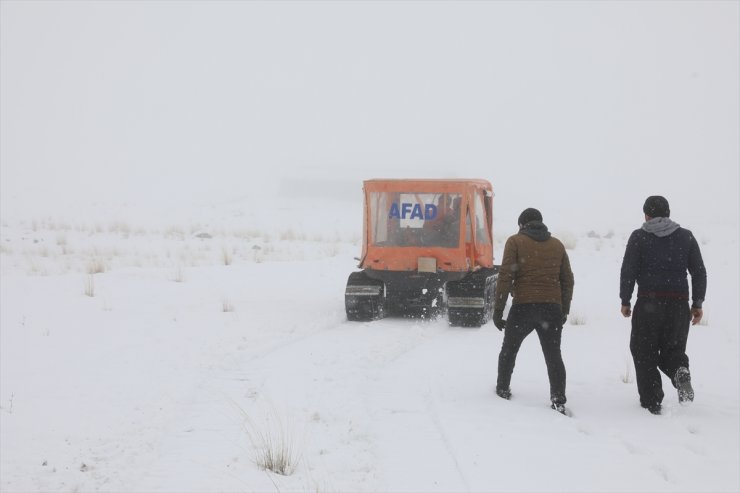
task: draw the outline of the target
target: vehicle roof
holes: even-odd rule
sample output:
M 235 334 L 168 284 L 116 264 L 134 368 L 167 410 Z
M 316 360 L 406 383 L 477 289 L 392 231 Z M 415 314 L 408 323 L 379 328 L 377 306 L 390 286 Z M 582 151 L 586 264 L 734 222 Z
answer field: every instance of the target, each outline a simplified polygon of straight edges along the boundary
M 363 182 L 365 187 L 369 189 L 396 191 L 401 191 L 408 190 L 408 187 L 416 187 L 429 190 L 438 189 L 462 189 L 469 186 L 492 190 L 492 185 L 488 180 L 482 179 L 469 179 L 455 178 L 453 179 L 370 179 Z

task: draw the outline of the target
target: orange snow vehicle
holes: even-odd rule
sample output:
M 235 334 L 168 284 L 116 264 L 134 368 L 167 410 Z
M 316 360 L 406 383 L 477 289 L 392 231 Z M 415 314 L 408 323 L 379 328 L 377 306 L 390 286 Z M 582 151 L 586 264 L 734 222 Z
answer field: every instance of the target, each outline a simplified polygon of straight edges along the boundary
M 364 221 L 362 255 L 358 266 L 362 271 L 350 273 L 345 292 L 345 304 L 347 319 L 355 321 L 375 320 L 390 315 L 436 317 L 446 312 L 451 326 L 480 326 L 490 321 L 498 267 L 493 264 L 492 211 L 493 189 L 488 181 L 480 179 L 374 179 L 364 181 Z

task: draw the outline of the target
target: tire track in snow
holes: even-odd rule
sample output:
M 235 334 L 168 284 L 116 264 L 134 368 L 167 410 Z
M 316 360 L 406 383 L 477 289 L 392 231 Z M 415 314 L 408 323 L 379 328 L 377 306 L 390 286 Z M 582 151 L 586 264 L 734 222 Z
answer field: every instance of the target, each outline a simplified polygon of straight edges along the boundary
M 372 382 L 378 371 L 417 347 L 427 334 L 427 325 L 409 327 L 407 321 L 388 320 L 360 325 L 328 316 L 311 324 L 300 326 L 303 330 L 287 332 L 264 338 L 256 332 L 257 341 L 242 340 L 243 348 L 235 348 L 226 338 L 210 346 L 200 365 L 202 369 L 188 392 L 178 396 L 179 405 L 148 456 L 153 463 L 149 468 L 153 473 L 138 483 L 137 488 L 165 487 L 161 478 L 168 476 L 173 467 L 173 452 L 192 469 L 200 470 L 227 461 L 227 450 L 234 450 L 235 441 L 243 442 L 241 456 L 250 449 L 243 433 L 232 436 L 228 445 L 229 430 L 240 430 L 239 417 L 232 412 L 229 418 L 228 400 L 258 422 L 265 416 L 261 403 L 268 402 L 274 410 L 293 423 L 311 428 L 317 436 L 318 454 L 310 455 L 308 464 L 321 464 L 327 446 L 320 447 L 319 430 L 337 436 L 326 443 L 343 443 L 343 447 L 328 453 L 347 455 L 345 463 L 359 484 L 377 483 L 374 454 L 376 439 L 367 427 L 370 421 L 367 409 L 362 406 L 357 391 Z M 192 439 L 210 443 L 224 457 L 200 458 L 186 446 Z M 326 401 L 323 390 L 328 385 L 335 393 L 337 386 L 349 398 L 336 409 L 332 400 Z M 295 391 L 285 390 L 292 385 Z M 330 463 L 337 460 L 328 456 Z M 298 375 L 295 368 L 302 368 Z
M 186 391 L 177 395 L 177 408 L 170 414 L 165 428 L 158 433 L 157 442 L 150 444 L 148 455 L 148 474 L 139 479 L 135 489 L 156 489 L 166 487 L 163 478 L 172 477 L 176 463 L 171 456 L 175 450 L 191 471 L 203 470 L 216 471 L 222 463 L 229 467 L 245 452 L 246 440 L 238 414 L 233 407 L 241 408 L 233 398 L 235 390 L 250 382 L 250 369 L 257 367 L 269 367 L 269 361 L 281 352 L 294 347 L 339 327 L 343 323 L 335 319 L 327 319 L 310 327 L 304 333 L 286 332 L 275 337 L 258 340 L 254 346 L 249 345 L 242 349 L 236 348 L 228 338 L 217 342 L 205 349 L 197 377 Z M 214 444 L 223 457 L 219 457 L 217 452 L 213 458 L 200 457 L 182 445 L 193 440 L 206 441 Z M 244 488 L 240 477 L 221 469 L 224 476 L 220 481 L 226 481 L 229 487 Z M 239 430 L 235 436 L 229 432 L 235 429 Z M 214 381 L 226 384 L 214 385 Z M 241 342 L 247 342 L 244 335 Z
M 431 418 L 453 463 L 462 483 L 464 486 L 464 490 L 469 492 L 471 489 L 466 477 L 458 460 L 457 455 L 451 442 L 441 421 L 437 408 L 430 384 L 424 397 L 425 404 Z
M 380 424 L 373 433 L 378 445 L 385 452 L 381 462 L 390 484 L 385 488 L 391 490 L 418 489 L 432 491 L 471 491 L 471 487 L 438 409 L 437 402 L 430 380 L 430 371 L 437 367 L 429 358 L 439 346 L 449 347 L 460 334 L 441 323 L 430 323 L 415 341 L 390 355 L 372 368 L 373 387 L 366 392 L 368 407 L 373 409 L 372 420 Z M 420 459 L 405 460 L 406 456 Z

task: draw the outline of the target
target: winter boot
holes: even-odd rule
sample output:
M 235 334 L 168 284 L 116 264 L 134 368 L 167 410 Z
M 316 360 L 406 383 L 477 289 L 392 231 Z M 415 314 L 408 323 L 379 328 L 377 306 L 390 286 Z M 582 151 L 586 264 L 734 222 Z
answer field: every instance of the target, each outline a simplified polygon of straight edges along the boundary
M 646 407 L 649 412 L 654 415 L 661 415 L 662 413 L 662 407 L 660 403 L 655 403 L 657 404 L 653 404 Z
M 564 415 L 567 415 L 567 411 L 564 405 L 565 404 L 557 403 L 552 403 L 551 405 L 551 409 L 555 410 L 560 413 Z
M 694 400 L 694 391 L 691 384 L 691 377 L 688 368 L 684 367 L 680 367 L 676 372 L 674 379 L 674 384 L 677 388 L 679 403 L 682 404 L 688 404 Z
M 510 389 L 501 389 L 497 388 L 496 390 L 496 394 L 500 397 L 509 401 L 511 397 L 511 393 Z

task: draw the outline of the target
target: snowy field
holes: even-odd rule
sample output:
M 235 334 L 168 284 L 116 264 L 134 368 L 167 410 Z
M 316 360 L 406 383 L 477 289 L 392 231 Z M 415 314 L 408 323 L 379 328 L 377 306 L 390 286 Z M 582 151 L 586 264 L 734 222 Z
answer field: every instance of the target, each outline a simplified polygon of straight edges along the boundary
M 0 0 L 0 493 L 118 492 L 740 492 L 740 343 L 738 334 L 740 194 L 740 1 L 640 1 L 154 1 Z M 534 334 L 524 341 L 513 376 L 511 402 L 494 394 L 501 334 L 490 322 L 479 329 L 451 328 L 446 321 L 391 318 L 366 324 L 346 321 L 343 289 L 361 251 L 361 181 L 373 178 L 484 178 L 494 186 L 494 233 L 497 262 L 523 208 L 538 207 L 551 231 L 566 244 L 575 276 L 574 301 L 562 341 L 571 418 L 551 411 L 544 359 Z M 643 200 L 656 194 L 668 197 L 672 219 L 696 234 L 709 272 L 703 323 L 691 329 L 688 345 L 696 401 L 681 408 L 667 379 L 663 416 L 654 416 L 640 408 L 629 349 L 630 321 L 620 315 L 619 271 L 627 237 L 642 223 Z M 280 451 L 284 475 L 264 469 L 266 461 L 280 467 Z
M 343 289 L 360 249 L 360 187 L 355 201 L 288 202 L 266 216 L 247 201 L 185 211 L 173 218 L 99 209 L 90 222 L 50 215 L 30 219 L 4 217 L 1 230 L 0 341 L 0 488 L 3 492 L 342 491 L 739 491 L 740 401 L 737 316 L 738 228 L 711 229 L 701 224 L 685 224 L 699 239 L 710 276 L 704 322 L 691 330 L 688 349 L 697 401 L 683 408 L 665 379 L 664 416 L 653 416 L 640 407 L 628 347 L 630 323 L 619 314 L 618 279 L 628 229 L 554 231 L 568 246 L 576 281 L 572 312 L 562 340 L 572 418 L 551 411 L 546 371 L 536 336 L 530 336 L 521 348 L 512 383 L 512 401 L 494 396 L 497 357 L 503 336 L 490 322 L 479 329 L 450 328 L 445 320 L 386 319 L 370 323 L 350 323 L 344 315 Z M 261 465 L 265 450 L 287 449 L 288 476 L 266 471 Z M 515 217 L 496 217 L 496 254 L 499 258 Z

